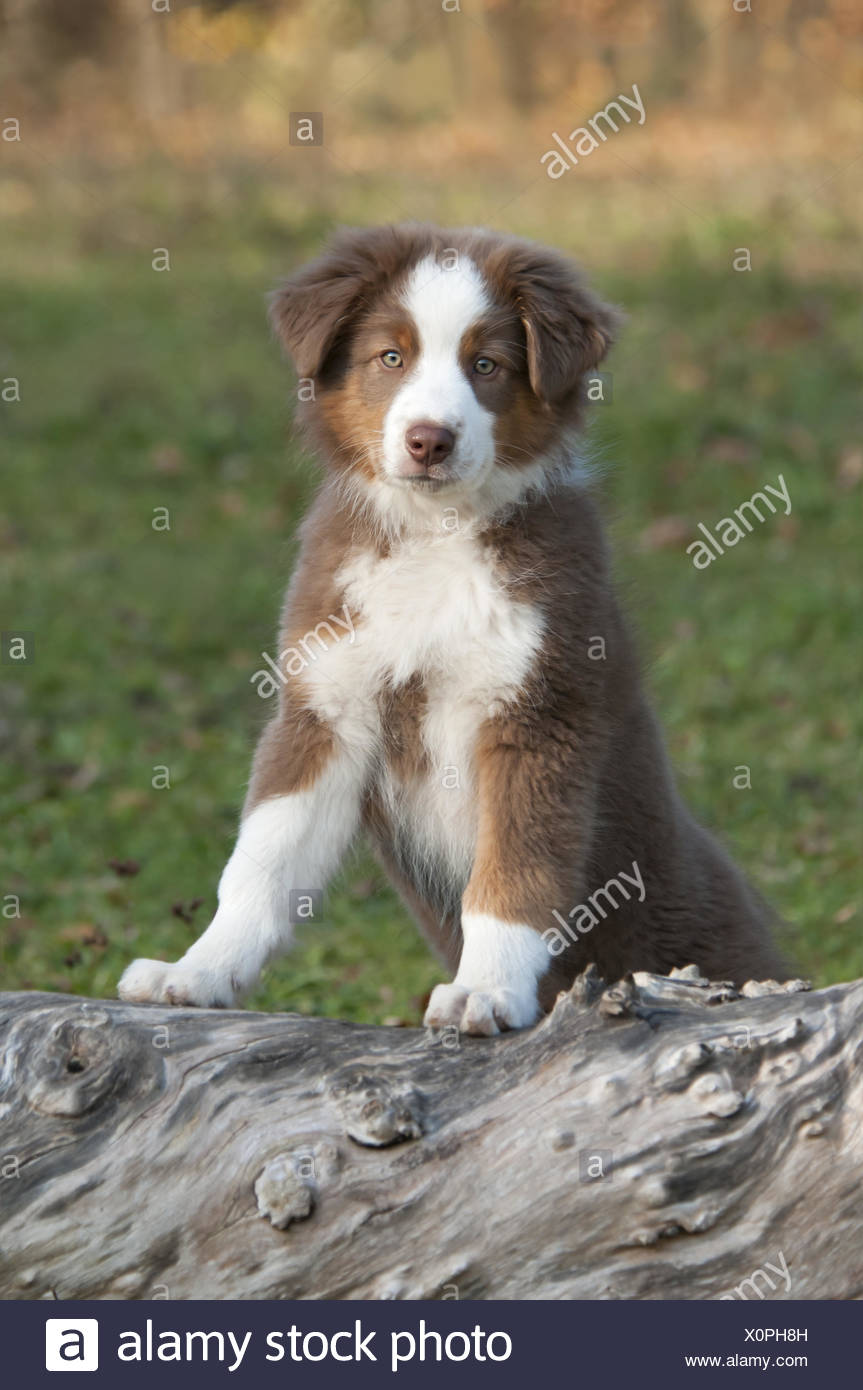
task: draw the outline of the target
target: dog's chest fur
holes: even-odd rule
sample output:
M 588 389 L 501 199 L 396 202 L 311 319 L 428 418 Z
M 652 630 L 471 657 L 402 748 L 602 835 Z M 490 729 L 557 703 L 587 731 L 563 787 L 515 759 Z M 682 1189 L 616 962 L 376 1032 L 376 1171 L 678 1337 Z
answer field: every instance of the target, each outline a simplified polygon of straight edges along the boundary
M 403 540 L 385 557 L 366 550 L 352 552 L 336 577 L 356 630 L 355 642 L 332 644 L 308 674 L 315 705 L 349 745 L 372 751 L 378 790 L 390 816 L 402 855 L 422 862 L 409 866 L 424 873 L 431 868 L 463 883 L 470 870 L 476 837 L 475 748 L 480 725 L 504 705 L 517 700 L 536 659 L 542 635 L 542 617 L 534 607 L 511 598 L 499 567 L 489 550 L 470 534 L 441 532 Z

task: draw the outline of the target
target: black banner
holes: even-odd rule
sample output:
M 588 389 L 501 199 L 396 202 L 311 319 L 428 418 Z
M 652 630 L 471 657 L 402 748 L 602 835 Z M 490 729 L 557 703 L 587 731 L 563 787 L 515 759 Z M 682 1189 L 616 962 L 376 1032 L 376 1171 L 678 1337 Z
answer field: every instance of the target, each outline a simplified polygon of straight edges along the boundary
M 326 1386 L 431 1385 L 509 1386 L 529 1384 L 536 1375 L 561 1374 L 574 1384 L 595 1376 L 605 1386 L 631 1382 L 683 1386 L 735 1377 L 741 1370 L 790 1384 L 845 1382 L 851 1367 L 859 1366 L 860 1310 L 854 1303 L 818 1303 L 797 1301 L 537 1303 L 529 1302 L 375 1303 L 249 1302 L 170 1303 L 52 1302 L 0 1304 L 4 1378 L 9 1385 L 50 1385 L 55 1372 L 79 1371 L 94 1377 L 89 1383 L 118 1387 L 148 1385 Z

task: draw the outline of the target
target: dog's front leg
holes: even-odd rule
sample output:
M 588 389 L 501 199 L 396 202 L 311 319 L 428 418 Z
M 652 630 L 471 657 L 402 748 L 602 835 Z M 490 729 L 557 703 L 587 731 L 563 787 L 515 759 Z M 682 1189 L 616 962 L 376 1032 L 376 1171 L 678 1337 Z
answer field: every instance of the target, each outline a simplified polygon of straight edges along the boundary
M 554 760 L 544 757 L 542 747 L 523 748 L 506 739 L 486 739 L 480 749 L 477 772 L 478 834 L 473 868 L 461 905 L 462 952 L 454 982 L 437 986 L 432 993 L 424 1021 L 430 1027 L 455 1026 L 465 1033 L 484 1035 L 530 1026 L 541 1015 L 537 987 L 554 962 L 541 932 L 555 921 L 551 914 L 558 900 L 568 900 L 579 877 L 585 826 L 592 798 L 590 781 L 583 768 L 558 748 Z
M 336 745 L 323 727 L 311 741 L 306 737 L 301 757 L 290 743 L 297 740 L 298 728 L 282 717 L 269 726 L 261 740 L 238 839 L 219 883 L 217 912 L 205 932 L 176 964 L 139 958 L 128 967 L 119 983 L 118 992 L 122 1000 L 229 1008 L 253 986 L 266 962 L 290 947 L 292 936 L 289 908 L 290 890 L 305 892 L 324 889 L 358 827 L 365 776 L 365 760 Z

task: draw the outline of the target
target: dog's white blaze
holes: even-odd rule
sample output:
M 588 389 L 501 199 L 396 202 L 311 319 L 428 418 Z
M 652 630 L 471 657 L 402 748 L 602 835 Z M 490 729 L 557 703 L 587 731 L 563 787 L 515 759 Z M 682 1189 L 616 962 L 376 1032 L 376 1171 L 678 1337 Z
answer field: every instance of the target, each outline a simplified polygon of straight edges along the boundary
M 446 268 L 430 257 L 416 264 L 409 276 L 401 297 L 416 326 L 419 337 L 420 356 L 390 404 L 383 425 L 383 462 L 385 474 L 394 479 L 405 456 L 405 433 L 411 425 L 425 421 L 451 429 L 457 439 L 450 462 L 454 480 L 478 484 L 494 465 L 494 415 L 479 404 L 459 359 L 459 346 L 466 331 L 491 308 L 491 302 L 481 274 L 471 261 L 463 257 L 456 266 Z
M 417 263 L 408 277 L 402 298 L 420 332 L 422 352 L 430 359 L 446 360 L 452 358 L 465 332 L 493 306 L 482 275 L 475 263 L 466 257 L 460 257 L 455 265 L 443 266 L 430 256 Z

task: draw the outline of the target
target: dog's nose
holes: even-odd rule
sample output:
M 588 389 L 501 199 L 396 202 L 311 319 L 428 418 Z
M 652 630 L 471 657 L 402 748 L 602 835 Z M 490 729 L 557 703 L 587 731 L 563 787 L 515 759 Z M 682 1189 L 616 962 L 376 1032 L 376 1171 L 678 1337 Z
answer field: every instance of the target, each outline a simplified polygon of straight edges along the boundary
M 452 452 L 455 445 L 455 437 L 452 431 L 447 428 L 426 422 L 418 422 L 407 429 L 405 436 L 405 442 L 408 452 L 413 460 L 424 468 L 434 464 L 441 464 Z

